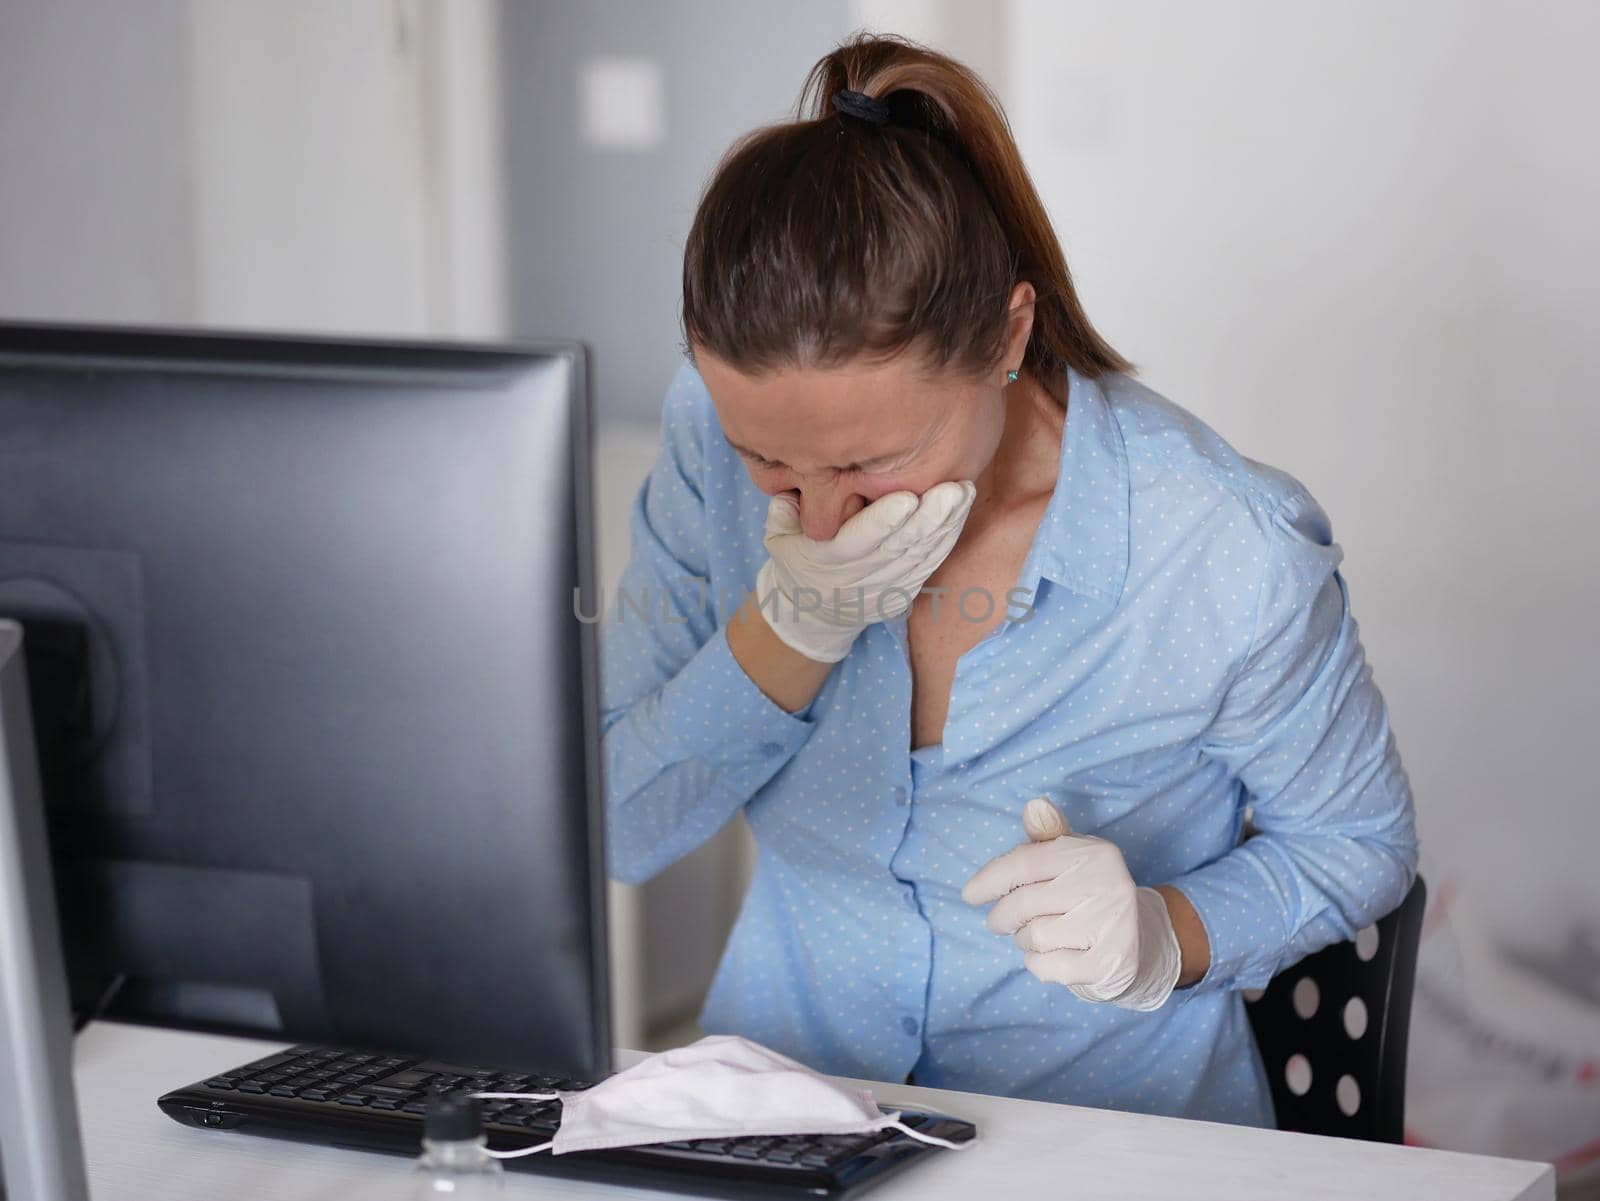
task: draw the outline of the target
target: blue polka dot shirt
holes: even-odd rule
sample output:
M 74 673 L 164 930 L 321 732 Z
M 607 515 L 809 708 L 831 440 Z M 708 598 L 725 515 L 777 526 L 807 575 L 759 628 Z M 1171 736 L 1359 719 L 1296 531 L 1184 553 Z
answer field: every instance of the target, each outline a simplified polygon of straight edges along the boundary
M 1058 482 L 1017 581 L 1029 599 L 958 661 L 942 744 L 910 750 L 911 676 L 904 619 L 869 626 L 808 707 L 789 713 L 764 696 L 732 658 L 723 628 L 757 577 L 767 503 L 722 435 L 701 378 L 686 361 L 666 395 L 660 454 L 632 509 L 632 557 L 609 609 L 602 646 L 609 861 L 617 879 L 640 882 L 708 839 L 743 808 L 759 846 L 753 880 L 700 1019 L 706 1032 L 742 1034 L 827 1073 L 1230 1122 L 1272 1125 L 1271 1099 L 1240 996 L 1312 950 L 1345 938 L 1399 904 L 1414 875 L 1417 849 L 1409 786 L 1357 633 L 1327 516 L 1294 478 L 1244 458 L 1197 419 L 1127 375 L 1070 376 Z M 992 934 L 958 892 L 979 866 L 1023 840 L 1021 809 L 1036 794 L 1051 797 L 1075 830 L 1114 841 L 1137 883 L 1181 888 L 1203 921 L 1212 953 L 1205 977 L 1148 1014 L 1088 1002 L 1030 975 L 1013 940 Z

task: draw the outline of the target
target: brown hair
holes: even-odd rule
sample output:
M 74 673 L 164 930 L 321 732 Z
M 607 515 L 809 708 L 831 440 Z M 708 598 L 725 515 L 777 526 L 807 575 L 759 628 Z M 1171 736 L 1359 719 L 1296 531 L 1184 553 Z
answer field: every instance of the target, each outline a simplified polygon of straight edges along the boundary
M 1024 279 L 1037 291 L 1034 321 L 1023 365 L 1049 387 L 1067 365 L 1088 376 L 1133 369 L 1091 326 L 1075 293 L 1065 259 L 994 94 L 973 71 L 944 55 L 899 37 L 857 34 L 818 62 L 805 80 L 793 121 L 754 130 L 727 151 L 702 197 L 684 250 L 682 318 L 685 352 L 697 344 L 738 370 L 755 375 L 774 368 L 828 368 L 861 357 L 879 360 L 913 348 L 930 369 L 949 366 L 976 374 L 994 369 L 1005 347 L 1009 293 Z M 831 98 L 845 88 L 887 103 L 890 115 L 883 125 L 836 111 Z

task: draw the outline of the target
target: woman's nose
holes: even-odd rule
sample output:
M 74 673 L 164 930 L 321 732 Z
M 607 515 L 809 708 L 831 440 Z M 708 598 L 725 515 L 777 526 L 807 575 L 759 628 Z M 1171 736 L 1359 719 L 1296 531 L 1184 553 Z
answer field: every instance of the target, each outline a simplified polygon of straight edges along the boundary
M 807 490 L 801 487 L 800 516 L 802 530 L 807 537 L 821 542 L 832 539 L 845 522 L 866 507 L 866 500 L 858 494 L 834 489 L 819 489 Z

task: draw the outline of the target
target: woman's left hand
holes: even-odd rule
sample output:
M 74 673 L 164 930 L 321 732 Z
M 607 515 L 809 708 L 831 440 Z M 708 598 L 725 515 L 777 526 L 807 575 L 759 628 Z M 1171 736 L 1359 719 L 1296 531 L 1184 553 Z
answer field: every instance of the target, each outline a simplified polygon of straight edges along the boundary
M 1145 1012 L 1165 1003 L 1178 981 L 1183 957 L 1164 898 L 1154 889 L 1135 886 L 1119 848 L 1105 839 L 1071 834 L 1063 817 L 1046 798 L 1034 798 L 1025 809 L 1024 826 L 1031 840 L 988 862 L 962 889 L 963 900 L 975 906 L 995 902 L 986 923 L 997 934 L 1010 934 L 1025 953 L 1024 965 L 1039 980 L 1064 985 L 1082 999 Z

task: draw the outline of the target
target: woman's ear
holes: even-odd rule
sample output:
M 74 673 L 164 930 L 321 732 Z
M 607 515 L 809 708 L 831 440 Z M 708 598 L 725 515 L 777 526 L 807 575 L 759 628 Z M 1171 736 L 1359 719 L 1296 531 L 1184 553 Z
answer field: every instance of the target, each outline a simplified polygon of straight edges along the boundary
M 1006 348 L 1002 367 L 1006 370 L 1020 369 L 1026 351 L 1034 320 L 1036 293 L 1032 283 L 1024 281 L 1017 284 L 1008 300 L 1007 335 Z

